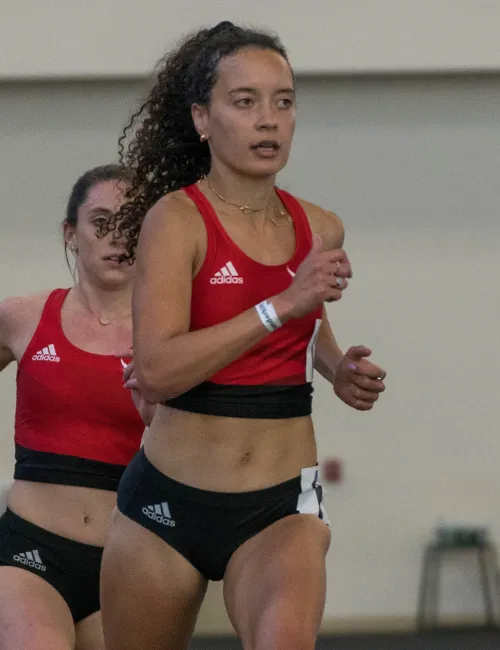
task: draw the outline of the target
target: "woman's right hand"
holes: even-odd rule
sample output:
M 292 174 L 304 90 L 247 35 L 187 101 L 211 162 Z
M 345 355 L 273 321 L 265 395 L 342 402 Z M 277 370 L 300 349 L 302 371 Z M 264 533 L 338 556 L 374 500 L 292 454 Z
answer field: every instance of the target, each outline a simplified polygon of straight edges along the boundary
M 322 306 L 324 302 L 338 301 L 349 284 L 347 278 L 352 278 L 352 271 L 350 263 L 345 251 L 341 249 L 324 251 L 321 238 L 314 234 L 311 250 L 296 271 L 293 281 L 287 289 L 272 299 L 273 305 L 279 317 L 282 313 L 286 318 L 299 318 Z
M 133 357 L 130 362 L 124 367 L 123 376 L 124 388 L 130 390 L 131 398 L 141 417 L 145 425 L 149 428 L 156 410 L 156 405 L 147 402 L 142 395 L 139 389 L 137 379 L 135 373 L 135 363 Z M 120 357 L 123 363 L 123 358 L 130 358 L 134 354 L 131 347 L 125 354 L 115 355 Z

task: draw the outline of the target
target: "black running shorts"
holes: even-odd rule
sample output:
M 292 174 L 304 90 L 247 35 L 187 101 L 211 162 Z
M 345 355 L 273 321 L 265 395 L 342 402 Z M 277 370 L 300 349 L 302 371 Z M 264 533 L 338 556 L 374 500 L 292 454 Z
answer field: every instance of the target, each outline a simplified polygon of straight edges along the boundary
M 328 522 L 322 503 L 322 487 L 318 481 L 318 467 L 303 468 L 300 476 L 269 488 L 249 492 L 223 493 L 201 490 L 178 482 L 165 476 L 151 464 L 141 448 L 125 471 L 118 489 L 118 509 L 129 518 L 156 534 L 188 560 L 202 575 L 211 580 L 222 580 L 231 555 L 246 541 L 280 519 L 293 514 L 310 514 Z
M 20 517 L 8 509 L 0 518 L 0 566 L 17 567 L 31 572 L 41 577 L 59 592 L 69 607 L 75 623 L 100 610 L 99 591 L 100 565 L 103 551 L 102 547 L 92 546 L 65 538 L 48 531 Z

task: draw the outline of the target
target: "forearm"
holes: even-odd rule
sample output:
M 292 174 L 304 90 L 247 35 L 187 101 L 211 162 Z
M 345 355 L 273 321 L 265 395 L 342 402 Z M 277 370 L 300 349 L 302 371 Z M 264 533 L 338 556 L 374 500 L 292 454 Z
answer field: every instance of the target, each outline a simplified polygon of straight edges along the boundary
M 325 309 L 323 313 L 322 323 L 317 338 L 315 352 L 315 369 L 329 382 L 333 385 L 338 364 L 343 357 L 343 353 L 338 344 L 329 323 Z
M 205 381 L 238 358 L 271 333 L 263 324 L 254 306 L 253 307 L 230 320 L 208 328 L 176 335 L 162 342 L 142 346 L 140 330 L 137 334 L 138 342 L 133 344 L 136 352 L 136 371 L 140 389 L 149 401 L 159 403 L 182 394 Z M 288 319 L 287 307 L 279 297 L 273 297 L 272 301 L 278 317 L 283 324 Z

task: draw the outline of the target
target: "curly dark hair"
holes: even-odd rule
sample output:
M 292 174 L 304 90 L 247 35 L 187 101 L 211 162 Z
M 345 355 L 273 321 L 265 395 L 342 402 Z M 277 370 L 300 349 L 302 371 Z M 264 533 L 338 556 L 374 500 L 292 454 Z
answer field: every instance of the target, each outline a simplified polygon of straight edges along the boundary
M 202 141 L 194 126 L 191 113 L 191 104 L 209 105 L 212 89 L 217 79 L 217 67 L 222 58 L 233 54 L 242 48 L 251 46 L 276 51 L 288 62 L 287 52 L 276 35 L 237 26 L 225 20 L 211 29 L 203 29 L 189 36 L 173 51 L 169 53 L 159 62 L 156 82 L 145 101 L 131 118 L 119 140 L 119 151 L 121 164 L 132 171 L 133 176 L 132 183 L 126 194 L 127 201 L 117 215 L 110 220 L 106 229 L 115 231 L 115 236 L 124 238 L 126 242 L 126 256 L 133 260 L 142 223 L 147 211 L 164 195 L 192 184 L 208 173 L 210 166 L 210 154 L 208 144 Z

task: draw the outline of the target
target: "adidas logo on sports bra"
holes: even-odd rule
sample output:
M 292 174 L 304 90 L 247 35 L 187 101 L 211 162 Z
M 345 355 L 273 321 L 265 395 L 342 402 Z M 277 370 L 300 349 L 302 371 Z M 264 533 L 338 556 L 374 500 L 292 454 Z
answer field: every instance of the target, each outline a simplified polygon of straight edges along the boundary
M 38 361 L 60 362 L 60 357 L 57 355 L 54 344 L 50 344 L 42 349 L 32 356 L 32 360 Z
M 239 275 L 234 266 L 229 260 L 210 280 L 210 284 L 241 284 L 244 282 L 243 278 Z
M 15 554 L 13 558 L 15 561 L 32 568 L 45 572 L 47 569 L 43 562 L 37 549 L 32 551 L 28 551 L 24 553 Z

